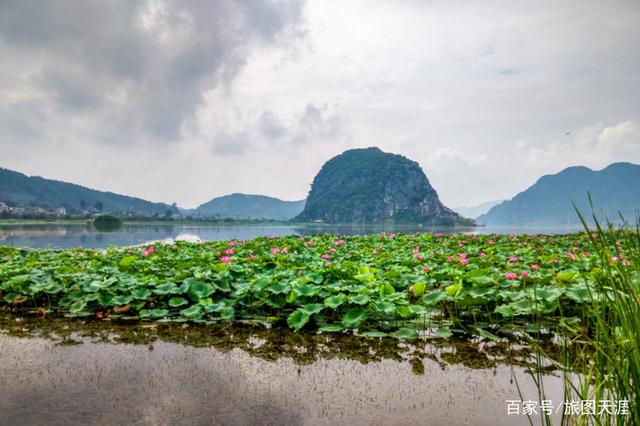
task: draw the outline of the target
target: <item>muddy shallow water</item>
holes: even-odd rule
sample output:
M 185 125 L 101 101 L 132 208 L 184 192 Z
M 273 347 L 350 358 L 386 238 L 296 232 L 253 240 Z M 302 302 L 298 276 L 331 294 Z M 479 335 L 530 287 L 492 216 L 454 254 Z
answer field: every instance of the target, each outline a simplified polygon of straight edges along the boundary
M 403 342 L 390 338 L 293 334 L 283 330 L 266 330 L 259 328 L 149 325 L 145 327 L 63 320 L 23 320 L 0 316 L 0 423 L 12 425 L 84 424 L 197 425 L 219 424 L 230 425 L 279 424 L 292 425 L 507 425 L 530 424 L 526 416 L 507 416 L 507 400 L 520 398 L 514 376 L 521 390 L 523 399 L 538 400 L 538 391 L 522 364 L 531 361 L 530 354 L 520 347 L 503 342 L 497 345 L 474 342 Z M 546 398 L 558 403 L 562 400 L 562 380 L 549 374 L 545 379 Z

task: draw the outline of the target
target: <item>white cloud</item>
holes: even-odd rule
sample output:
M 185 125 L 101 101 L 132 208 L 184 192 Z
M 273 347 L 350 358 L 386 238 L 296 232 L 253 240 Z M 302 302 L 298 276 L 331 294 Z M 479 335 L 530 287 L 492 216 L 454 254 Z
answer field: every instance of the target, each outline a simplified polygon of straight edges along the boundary
M 510 198 L 543 175 L 580 164 L 599 169 L 614 161 L 640 161 L 640 44 L 640 4 L 634 1 L 502 2 L 387 2 L 322 0 L 303 4 L 265 1 L 237 9 L 239 3 L 219 2 L 220 13 L 214 15 L 205 1 L 196 27 L 191 14 L 174 13 L 182 3 L 153 0 L 132 19 L 92 26 L 88 7 L 53 34 L 46 34 L 37 8 L 31 9 L 32 24 L 19 26 L 14 18 L 1 27 L 0 50 L 10 60 L 0 71 L 0 113 L 0 146 L 3 150 L 3 166 L 164 201 L 176 201 L 188 207 L 229 192 L 263 193 L 288 199 L 304 198 L 315 173 L 326 160 L 348 148 L 373 146 L 417 160 L 447 205 L 473 205 L 488 200 Z M 64 67 L 52 58 L 63 46 L 75 47 L 62 55 Z M 35 147 L 47 160 L 32 158 Z M 154 36 L 148 39 L 131 36 L 140 33 Z M 121 167 L 131 168 L 123 172 L 106 173 Z M 75 167 L 62 167 L 73 157 Z M 91 161 L 101 159 L 97 172 Z

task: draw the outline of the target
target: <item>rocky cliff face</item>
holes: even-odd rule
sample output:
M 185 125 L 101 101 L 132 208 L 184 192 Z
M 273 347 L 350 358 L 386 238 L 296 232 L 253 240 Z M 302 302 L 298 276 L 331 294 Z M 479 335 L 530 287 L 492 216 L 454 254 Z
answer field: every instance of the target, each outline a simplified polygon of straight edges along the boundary
M 399 222 L 420 223 L 430 225 L 451 225 L 472 223 L 446 207 L 441 203 L 436 192 L 417 163 L 399 155 L 385 153 L 377 148 L 348 150 L 326 162 L 314 179 L 305 208 L 296 220 L 311 221 L 319 220 L 330 223 L 377 223 L 389 220 Z

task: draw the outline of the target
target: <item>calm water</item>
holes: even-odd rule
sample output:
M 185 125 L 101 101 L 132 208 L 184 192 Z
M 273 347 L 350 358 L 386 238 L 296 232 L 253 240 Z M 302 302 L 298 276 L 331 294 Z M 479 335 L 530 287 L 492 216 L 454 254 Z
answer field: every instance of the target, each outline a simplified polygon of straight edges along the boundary
M 16 321 L 0 315 L 0 346 L 2 350 L 0 368 L 0 424 L 17 425 L 133 424 L 142 425 L 529 425 L 527 416 L 507 416 L 507 400 L 519 399 L 518 384 L 524 400 L 538 400 L 537 388 L 521 363 L 527 358 L 517 347 L 511 348 L 520 358 L 498 354 L 512 354 L 507 343 L 494 348 L 468 342 L 401 342 L 393 338 L 382 339 L 347 336 L 308 335 L 277 331 L 235 328 L 187 327 L 159 325 L 137 326 L 91 324 L 60 320 L 33 321 L 36 325 Z M 557 404 L 562 403 L 562 380 L 549 374 L 544 380 L 546 398 Z
M 194 241 L 200 240 L 209 241 L 213 240 L 250 239 L 260 236 L 306 235 L 325 232 L 347 235 L 387 232 L 433 232 L 450 233 L 454 232 L 477 233 L 498 233 L 559 234 L 580 231 L 582 228 L 558 227 L 547 227 L 499 228 L 495 227 L 455 228 L 397 227 L 324 226 L 320 227 L 307 226 L 301 227 L 283 225 L 237 226 L 193 225 L 126 225 L 115 231 L 101 232 L 89 225 L 75 225 L 42 224 L 38 225 L 0 225 L 0 245 L 36 248 L 68 248 L 73 247 L 104 248 L 110 245 L 125 246 L 144 244 L 149 242 L 181 240 Z

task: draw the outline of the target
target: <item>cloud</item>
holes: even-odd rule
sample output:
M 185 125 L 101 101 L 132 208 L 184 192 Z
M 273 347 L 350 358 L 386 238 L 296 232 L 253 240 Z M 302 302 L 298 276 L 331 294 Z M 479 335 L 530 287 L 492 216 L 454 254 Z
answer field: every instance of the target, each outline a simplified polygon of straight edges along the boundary
M 613 6 L 596 0 L 534 3 L 522 2 L 387 2 L 323 0 L 303 3 L 291 0 L 201 0 L 27 1 L 0 1 L 0 136 L 1 166 L 190 207 L 229 192 L 263 193 L 288 199 L 301 199 L 323 162 L 349 148 L 374 146 L 418 161 L 446 205 L 473 205 L 489 200 L 509 198 L 533 184 L 540 176 L 577 164 L 599 169 L 614 161 L 640 162 L 640 73 L 640 2 L 623 0 Z
M 215 153 L 222 156 L 239 155 L 245 152 L 250 147 L 251 143 L 249 136 L 246 132 L 234 133 L 228 133 L 223 131 L 217 134 L 214 140 L 212 148 Z
M 119 121 L 121 136 L 132 143 L 141 138 L 156 140 L 180 140 L 182 126 L 201 104 L 203 90 L 232 81 L 245 64 L 247 55 L 257 46 L 281 43 L 278 37 L 284 34 L 300 34 L 302 2 L 257 0 L 251 2 L 182 0 L 132 2 L 127 0 L 110 2 L 20 1 L 3 2 L 0 6 L 0 51 L 5 61 L 21 63 L 37 68 L 37 76 L 31 80 L 45 95 L 40 101 L 61 117 L 70 112 L 91 112 L 95 120 L 104 121 L 124 116 L 130 119 Z
M 295 130 L 295 134 L 291 141 L 294 144 L 307 144 L 313 141 L 319 140 L 330 143 L 340 143 L 341 139 L 349 137 L 344 120 L 337 112 L 331 111 L 327 103 L 319 107 L 312 103 L 307 103 L 304 110 L 298 120 Z
M 258 130 L 261 135 L 265 138 L 269 140 L 275 141 L 280 139 L 287 134 L 287 130 L 284 126 L 279 117 L 271 111 L 267 110 L 262 113 L 259 118 L 258 125 Z

